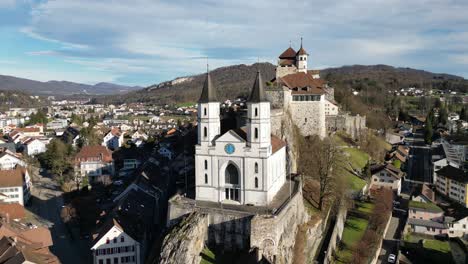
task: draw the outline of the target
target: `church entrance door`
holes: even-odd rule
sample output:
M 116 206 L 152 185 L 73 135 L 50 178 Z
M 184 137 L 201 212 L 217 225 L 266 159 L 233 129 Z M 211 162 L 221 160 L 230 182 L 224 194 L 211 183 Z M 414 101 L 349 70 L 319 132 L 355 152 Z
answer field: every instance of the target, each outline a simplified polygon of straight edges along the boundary
M 229 164 L 226 168 L 225 175 L 225 199 L 240 202 L 240 192 L 239 173 L 237 168 L 233 164 Z

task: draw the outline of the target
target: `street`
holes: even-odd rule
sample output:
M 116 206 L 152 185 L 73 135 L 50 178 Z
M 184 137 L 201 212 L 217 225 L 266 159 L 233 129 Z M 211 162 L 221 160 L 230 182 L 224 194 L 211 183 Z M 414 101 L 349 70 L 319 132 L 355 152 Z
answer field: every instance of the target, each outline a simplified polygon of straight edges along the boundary
M 54 244 L 51 248 L 51 252 L 57 256 L 62 263 L 70 264 L 89 263 L 90 252 L 85 240 L 79 240 L 78 238 L 74 240 L 70 237 L 69 233 L 65 225 L 61 220 L 60 213 L 63 203 L 62 192 L 57 184 L 49 178 L 39 175 L 35 176 L 34 186 L 32 192 L 31 205 L 27 208 L 41 218 L 43 223 L 49 226 Z
M 387 263 L 388 257 L 391 254 L 398 255 L 398 246 L 402 230 L 403 230 L 405 222 L 405 218 L 401 213 L 397 216 L 393 215 L 388 229 L 386 234 L 384 238 L 380 254 L 377 263 Z
M 410 154 L 410 158 L 408 162 L 407 179 L 414 181 L 431 183 L 432 181 L 431 150 L 430 146 L 426 146 L 424 142 L 424 135 L 422 130 L 419 130 L 414 133 L 414 138 L 410 140 L 404 140 L 411 143 L 411 147 Z

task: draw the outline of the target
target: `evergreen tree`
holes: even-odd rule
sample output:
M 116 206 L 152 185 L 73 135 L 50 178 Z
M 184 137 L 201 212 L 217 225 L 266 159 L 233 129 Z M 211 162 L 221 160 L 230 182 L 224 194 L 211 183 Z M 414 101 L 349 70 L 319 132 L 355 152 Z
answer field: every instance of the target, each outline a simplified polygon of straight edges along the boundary
M 468 118 L 465 107 L 462 107 L 461 111 L 460 112 L 460 120 L 468 121 Z
M 430 119 L 426 120 L 426 121 L 424 137 L 425 141 L 427 144 L 431 144 L 432 143 L 433 131 L 432 123 L 431 119 Z
M 447 124 L 448 119 L 448 115 L 447 108 L 445 107 L 443 107 L 439 109 L 439 123 L 444 125 Z

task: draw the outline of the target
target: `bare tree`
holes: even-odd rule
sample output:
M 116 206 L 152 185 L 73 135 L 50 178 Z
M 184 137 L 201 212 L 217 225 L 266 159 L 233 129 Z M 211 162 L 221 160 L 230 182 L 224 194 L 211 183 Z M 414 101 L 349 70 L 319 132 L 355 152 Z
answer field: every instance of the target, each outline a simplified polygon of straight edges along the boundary
M 341 186 L 342 181 L 339 180 L 343 167 L 343 156 L 340 150 L 330 138 L 326 138 L 322 140 L 315 136 L 305 138 L 299 146 L 299 161 L 298 168 L 300 173 L 306 178 L 315 180 L 319 183 L 318 206 L 318 210 L 322 209 L 326 200 L 330 198 L 338 198 L 343 192 L 338 190 Z

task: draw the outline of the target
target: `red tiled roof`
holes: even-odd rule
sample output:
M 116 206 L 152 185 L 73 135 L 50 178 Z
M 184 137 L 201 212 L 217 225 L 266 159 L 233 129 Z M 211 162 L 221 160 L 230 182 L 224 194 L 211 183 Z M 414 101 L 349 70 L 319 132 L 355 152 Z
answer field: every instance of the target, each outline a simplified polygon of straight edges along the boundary
M 113 127 L 110 131 L 111 134 L 118 137 L 121 135 L 121 132 L 119 128 L 115 127 Z
M 0 215 L 5 218 L 7 218 L 7 214 L 9 219 L 21 219 L 25 217 L 25 210 L 23 206 L 21 204 L 17 203 L 0 203 Z
M 0 187 L 12 187 L 23 186 L 25 174 L 26 174 L 26 169 L 20 166 L 16 166 L 16 168 L 15 169 L 5 170 L 0 170 Z
M 109 150 L 104 146 L 97 145 L 95 146 L 84 146 L 76 156 L 75 159 L 76 162 L 92 160 L 102 160 L 106 162 L 112 162 L 113 158 L 112 157 L 112 152 Z
M 279 57 L 280 59 L 284 59 L 295 58 L 296 56 L 296 51 L 292 48 L 290 47 L 284 51 Z
M 308 53 L 304 50 L 306 49 L 302 48 L 302 45 L 299 51 L 298 51 L 296 55 L 308 55 Z
M 307 74 L 302 72 L 291 74 L 279 78 L 278 82 L 282 84 L 292 90 L 297 89 L 297 92 L 311 93 L 315 93 L 324 94 L 325 92 L 323 89 L 325 82 L 321 79 L 314 79 L 311 74 Z M 301 89 L 306 87 L 310 89 L 305 91 Z
M 271 141 L 272 149 L 272 153 L 274 153 L 279 150 L 285 146 L 286 146 L 286 142 L 282 140 L 278 137 L 273 135 L 271 135 Z

